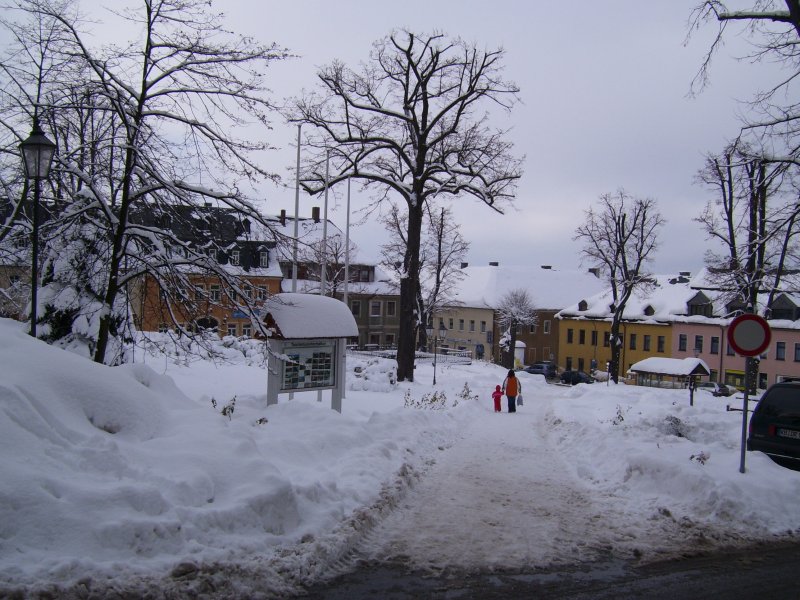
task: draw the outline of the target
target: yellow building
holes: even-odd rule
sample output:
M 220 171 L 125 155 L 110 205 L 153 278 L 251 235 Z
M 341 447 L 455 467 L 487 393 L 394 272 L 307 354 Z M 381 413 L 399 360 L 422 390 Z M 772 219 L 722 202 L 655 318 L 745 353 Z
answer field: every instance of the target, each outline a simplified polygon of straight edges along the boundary
M 572 317 L 562 311 L 559 332 L 559 351 L 558 364 L 568 370 L 574 369 L 588 372 L 595 368 L 603 371 L 607 369 L 606 364 L 611 358 L 610 334 L 611 326 L 610 319 L 598 318 Z M 620 329 L 623 344 L 620 353 L 620 371 L 622 376 L 634 363 L 649 357 L 671 357 L 672 332 L 671 323 L 656 323 L 649 320 L 645 322 L 631 320 L 622 322 Z

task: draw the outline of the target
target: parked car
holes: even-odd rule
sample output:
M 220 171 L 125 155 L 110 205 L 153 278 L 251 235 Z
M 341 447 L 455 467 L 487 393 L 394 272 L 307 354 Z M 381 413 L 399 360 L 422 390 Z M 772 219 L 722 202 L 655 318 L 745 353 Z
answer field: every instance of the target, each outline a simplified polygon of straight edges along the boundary
M 800 381 L 785 381 L 774 384 L 765 391 L 754 410 L 750 420 L 747 450 L 765 452 L 774 462 L 795 470 L 800 470 Z
M 562 373 L 560 377 L 560 381 L 566 384 L 575 385 L 579 383 L 593 383 L 594 379 L 583 371 L 575 370 L 567 370 Z
M 732 395 L 736 390 L 723 384 L 715 382 L 700 382 L 695 384 L 695 389 L 699 391 L 704 391 L 712 393 L 713 396 L 722 397 L 727 397 Z
M 552 379 L 558 377 L 556 364 L 549 362 L 538 362 L 522 369 L 526 372 L 532 374 L 539 374 L 543 375 L 548 379 Z

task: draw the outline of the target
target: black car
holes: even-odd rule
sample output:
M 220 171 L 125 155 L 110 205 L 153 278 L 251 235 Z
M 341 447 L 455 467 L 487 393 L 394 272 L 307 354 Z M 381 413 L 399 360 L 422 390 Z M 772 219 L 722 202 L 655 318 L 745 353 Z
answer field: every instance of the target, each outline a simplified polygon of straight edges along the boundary
M 752 414 L 749 426 L 749 436 L 747 440 L 747 449 L 751 451 L 762 451 L 777 463 L 795 470 L 800 470 L 800 381 L 774 383 L 762 396 Z
M 695 386 L 698 391 L 706 391 L 712 393 L 713 396 L 720 397 L 727 397 L 732 395 L 735 390 L 723 384 L 714 382 L 700 382 Z
M 560 377 L 561 382 L 566 384 L 575 385 L 579 383 L 593 383 L 594 379 L 583 371 L 575 370 L 569 370 L 563 372 Z
M 555 364 L 551 362 L 538 362 L 522 369 L 526 372 L 532 374 L 539 374 L 543 375 L 548 379 L 557 378 L 557 368 Z

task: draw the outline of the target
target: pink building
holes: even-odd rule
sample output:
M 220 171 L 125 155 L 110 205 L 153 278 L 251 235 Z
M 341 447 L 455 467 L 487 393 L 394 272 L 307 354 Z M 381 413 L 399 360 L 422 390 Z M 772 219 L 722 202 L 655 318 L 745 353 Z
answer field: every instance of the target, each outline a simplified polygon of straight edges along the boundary
M 728 326 L 732 319 L 692 317 L 675 317 L 673 322 L 672 349 L 672 356 L 677 359 L 695 355 L 705 361 L 711 371 L 710 380 L 740 388 L 744 388 L 744 378 L 745 358 L 735 354 L 727 340 Z M 770 320 L 771 340 L 768 350 L 762 355 L 759 367 L 758 387 L 763 389 L 776 382 L 789 377 L 800 377 L 800 325 L 793 320 Z

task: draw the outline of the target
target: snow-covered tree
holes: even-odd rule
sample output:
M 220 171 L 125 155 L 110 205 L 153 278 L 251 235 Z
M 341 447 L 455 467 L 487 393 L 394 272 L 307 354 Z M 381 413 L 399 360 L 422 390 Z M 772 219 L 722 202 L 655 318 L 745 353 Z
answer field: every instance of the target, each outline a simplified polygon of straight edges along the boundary
M 645 289 L 652 283 L 652 275 L 645 269 L 658 246 L 658 232 L 665 222 L 658 211 L 654 200 L 633 197 L 622 189 L 614 194 L 600 195 L 600 207 L 587 209 L 585 222 L 576 229 L 575 239 L 583 243 L 582 258 L 604 274 L 610 286 L 612 297 L 610 309 L 612 316 L 610 336 L 611 344 L 610 375 L 616 384 L 618 380 L 621 346 L 620 327 L 624 311 L 628 301 L 636 290 Z
M 350 177 L 377 191 L 376 204 L 394 195 L 401 197 L 408 214 L 400 284 L 400 326 L 397 355 L 399 380 L 414 380 L 415 329 L 421 317 L 417 312 L 423 225 L 426 203 L 435 196 L 471 197 L 502 213 L 503 202 L 512 200 L 522 161 L 512 155 L 512 145 L 504 132 L 489 128 L 488 106 L 510 109 L 517 99 L 518 87 L 502 78 L 504 50 L 482 50 L 459 39 L 449 39 L 441 34 L 419 35 L 409 31 L 396 31 L 375 44 L 369 60 L 358 72 L 337 61 L 319 71 L 321 90 L 297 101 L 291 119 L 311 126 L 304 143 L 308 151 L 302 175 L 307 190 L 313 193 L 324 190 L 326 154 L 331 157 L 330 185 Z
M 500 340 L 500 346 L 502 354 L 502 365 L 510 369 L 515 368 L 515 353 L 517 334 L 517 326 L 522 325 L 535 325 L 538 321 L 538 316 L 534 302 L 527 290 L 521 288 L 508 291 L 501 299 L 495 310 L 496 320 L 503 330 Z
M 6 70 L 7 81 L 23 91 L 32 85 L 54 93 L 41 97 L 37 107 L 46 118 L 59 146 L 60 194 L 54 199 L 68 204 L 80 192 L 80 210 L 65 209 L 55 214 L 83 223 L 92 222 L 97 234 L 107 240 L 93 360 L 104 363 L 110 339 L 115 335 L 114 308 L 128 283 L 147 274 L 168 294 L 175 295 L 175 285 L 188 287 L 188 269 L 202 268 L 222 279 L 238 298 L 246 298 L 240 286 L 201 249 L 186 244 L 174 233 L 187 205 L 201 209 L 207 203 L 232 208 L 244 217 L 269 226 L 240 188 L 242 184 L 276 178 L 257 163 L 256 156 L 269 146 L 249 126 L 256 122 L 266 126 L 271 107 L 262 79 L 269 62 L 287 57 L 286 51 L 219 30 L 220 15 L 209 12 L 210 3 L 197 0 L 143 0 L 137 8 L 122 8 L 114 14 L 128 24 L 126 31 L 137 38 L 126 46 L 115 44 L 96 49 L 84 32 L 75 4 L 63 0 L 18 1 L 15 9 L 35 22 L 53 24 L 58 33 L 35 47 L 65 66 L 57 74 L 40 70 L 40 76 L 27 81 Z M 30 51 L 24 36 L 17 36 L 22 49 L 15 57 L 35 63 L 39 54 Z M 61 81 L 77 82 L 60 96 L 53 92 Z M 28 94 L 20 92 L 18 106 Z M 84 224 L 70 230 L 82 231 Z
M 715 20 L 719 29 L 693 83 L 694 88 L 701 89 L 707 84 L 713 56 L 722 45 L 726 36 L 741 35 L 751 43 L 753 51 L 739 60 L 778 64 L 783 68 L 777 72 L 776 79 L 762 90 L 757 90 L 749 105 L 749 111 L 744 112 L 744 122 L 740 136 L 749 144 L 755 156 L 800 166 L 800 0 L 751 0 L 751 8 L 731 9 L 719 0 L 705 0 L 696 6 L 692 13 L 690 33 Z M 728 32 L 729 27 L 734 28 L 738 23 L 742 26 L 735 32 Z
M 797 238 L 800 232 L 797 222 L 800 209 L 797 182 L 791 179 L 793 169 L 785 163 L 776 163 L 763 157 L 757 158 L 751 149 L 732 144 L 718 155 L 708 155 L 704 168 L 699 173 L 699 180 L 715 193 L 697 220 L 702 225 L 709 239 L 717 243 L 721 250 L 709 250 L 706 254 L 706 264 L 716 283 L 728 293 L 727 301 L 738 303 L 749 310 L 758 312 L 760 304 L 768 309 L 787 278 L 795 278 L 799 266 Z M 760 292 L 767 292 L 766 298 L 760 297 Z M 791 281 L 794 289 L 798 281 Z

